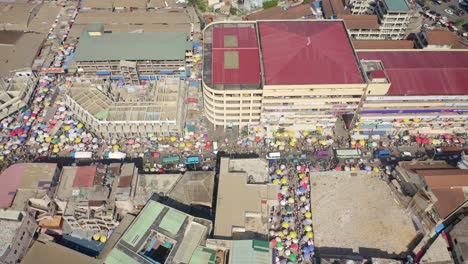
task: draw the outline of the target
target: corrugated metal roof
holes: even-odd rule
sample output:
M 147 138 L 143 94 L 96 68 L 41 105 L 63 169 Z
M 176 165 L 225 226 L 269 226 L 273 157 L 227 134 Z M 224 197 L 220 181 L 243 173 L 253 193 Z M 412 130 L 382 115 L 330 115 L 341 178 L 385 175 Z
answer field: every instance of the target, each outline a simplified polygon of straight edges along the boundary
M 118 60 L 184 60 L 186 50 L 191 50 L 191 43 L 187 41 L 187 37 L 185 33 L 171 32 L 163 32 L 125 33 L 118 32 L 114 33 L 105 33 L 100 36 L 91 37 L 85 30 L 81 35 L 74 58 L 75 61 L 95 61 Z
M 361 49 L 413 49 L 414 47 L 414 42 L 410 40 L 353 40 L 353 45 L 356 50 Z
M 278 6 L 260 11 L 251 14 L 245 17 L 247 20 L 251 20 L 253 21 L 257 20 L 274 19 L 298 19 L 306 17 L 313 15 L 311 7 L 309 4 L 302 4 L 297 6 L 291 7 L 284 9 L 280 6 Z
M 178 233 L 187 216 L 175 210 L 171 209 L 164 215 L 164 217 L 159 225 L 159 227 L 175 235 Z
M 94 179 L 96 175 L 97 166 L 81 166 L 76 169 L 76 171 L 72 187 L 93 187 L 94 185 Z
M 463 190 L 460 188 L 456 188 L 452 189 L 448 188 L 436 188 L 431 190 L 438 199 L 439 200 L 435 203 L 435 207 L 441 218 L 445 218 L 447 216 L 456 208 L 462 203 L 463 203 L 465 199 Z
M 130 227 L 122 238 L 126 242 L 131 245 L 135 247 L 142 238 L 145 233 L 153 223 L 155 220 L 163 210 L 165 206 L 159 203 L 150 200 L 143 210 L 141 211 L 136 220 L 131 227 Z
M 380 26 L 378 21 L 378 17 L 375 15 L 338 15 L 338 19 L 343 19 L 346 25 L 346 28 L 351 29 L 379 29 Z
M 259 27 L 265 75 L 265 84 L 270 85 L 307 84 L 351 84 L 364 83 L 359 67 L 344 25 L 342 21 L 301 21 L 259 22 Z
M 253 24 L 248 27 L 228 27 L 227 25 L 224 27 L 213 27 L 212 64 L 212 84 L 256 84 L 260 83 L 260 64 L 257 37 L 255 27 Z M 226 51 L 237 51 L 238 55 L 238 68 L 232 68 L 226 69 L 225 64 L 226 59 L 225 54 Z
M 463 95 L 467 93 L 468 73 L 468 52 L 462 51 L 427 51 L 398 51 L 358 52 L 358 58 L 366 60 L 381 60 L 392 84 L 387 95 L 395 96 L 412 95 Z
M 235 240 L 232 244 L 232 250 L 231 254 L 232 254 L 231 258 L 232 264 L 243 264 L 247 263 L 266 264 L 272 262 L 272 255 L 270 250 L 258 250 L 254 248 L 254 240 Z
M 383 0 L 389 11 L 408 11 L 409 9 L 408 5 L 406 2 L 406 0 Z

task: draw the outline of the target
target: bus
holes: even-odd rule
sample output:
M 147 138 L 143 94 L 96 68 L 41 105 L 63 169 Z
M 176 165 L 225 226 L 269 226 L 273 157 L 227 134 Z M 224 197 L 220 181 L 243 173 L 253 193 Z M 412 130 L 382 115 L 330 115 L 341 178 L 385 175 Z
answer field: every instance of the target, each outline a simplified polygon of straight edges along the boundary
M 200 158 L 197 156 L 191 156 L 189 157 L 188 157 L 185 159 L 185 163 L 186 165 L 191 164 L 196 164 L 200 163 Z
M 468 152 L 468 148 L 448 147 L 441 147 L 439 148 L 434 148 L 432 158 L 434 160 L 456 161 L 458 161 L 461 157 L 462 152 Z
M 174 164 L 179 163 L 180 159 L 180 157 L 178 156 L 171 156 L 167 157 L 163 157 L 162 159 L 162 163 L 165 164 Z
M 335 157 L 338 158 L 342 159 L 355 158 L 360 158 L 361 156 L 361 150 L 357 149 L 336 149 L 335 152 Z

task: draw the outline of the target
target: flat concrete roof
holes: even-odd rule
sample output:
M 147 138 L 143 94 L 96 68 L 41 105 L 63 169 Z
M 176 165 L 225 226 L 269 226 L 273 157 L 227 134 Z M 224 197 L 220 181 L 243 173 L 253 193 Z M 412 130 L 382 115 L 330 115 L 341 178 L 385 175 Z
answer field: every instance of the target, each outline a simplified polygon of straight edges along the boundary
M 4 40 L 7 45 L 3 45 L 2 46 L 0 42 L 0 76 L 8 76 L 11 71 L 13 71 L 26 68 L 26 69 L 31 68 L 32 64 L 42 45 L 43 41 L 45 37 L 45 34 L 31 33 L 12 33 L 8 31 L 0 31 L 0 39 Z M 14 44 L 10 42 L 13 40 L 8 40 L 13 34 L 16 35 Z
M 0 30 L 12 30 L 25 31 L 28 29 L 29 21 L 32 14 L 33 16 L 33 10 L 39 5 L 31 3 L 11 3 L 7 2 L 5 3 L 0 2 Z
M 410 216 L 395 201 L 391 193 L 390 187 L 383 181 L 366 173 L 353 173 L 357 176 L 351 176 L 352 172 L 325 172 L 311 174 L 310 180 L 312 188 L 310 193 L 311 201 L 311 211 L 313 215 L 315 244 L 322 254 L 339 254 L 346 250 L 346 254 L 357 253 L 364 257 L 375 256 L 375 252 L 365 250 L 367 249 L 379 249 L 382 255 L 393 256 L 406 254 L 407 246 L 417 235 Z M 341 249 L 342 252 L 333 251 L 332 249 Z
M 65 259 L 67 264 L 81 264 L 85 263 L 90 264 L 95 264 L 100 263 L 99 260 L 80 253 L 76 251 L 60 245 L 53 242 L 46 242 L 36 241 L 29 250 L 21 262 L 25 264 L 36 264 L 40 263 L 55 264 L 63 264 Z
M 35 16 L 30 22 L 28 29 L 31 31 L 43 33 L 48 33 L 51 27 L 60 11 L 60 7 L 57 6 L 56 3 L 52 3 L 44 2 L 38 12 Z
M 45 190 L 49 188 L 55 173 L 57 166 L 56 164 L 48 163 L 19 163 L 10 166 L 0 174 L 0 196 L 0 208 L 6 208 L 10 206 L 18 189 L 40 189 Z
M 263 234 L 267 233 L 268 226 L 260 220 L 269 212 L 265 201 L 276 199 L 278 186 L 258 183 L 252 184 L 247 184 L 248 173 L 239 170 L 231 171 L 230 158 L 222 158 L 220 167 L 217 200 L 217 204 L 215 221 L 214 236 L 227 238 L 233 236 L 232 227 L 245 227 L 246 231 L 250 231 Z M 265 161 L 258 159 L 240 159 L 236 161 L 242 162 L 246 167 L 248 162 L 252 167 L 263 168 L 263 173 L 265 173 L 266 164 Z M 258 221 L 252 220 L 256 223 L 248 223 L 246 212 L 253 214 L 259 214 Z

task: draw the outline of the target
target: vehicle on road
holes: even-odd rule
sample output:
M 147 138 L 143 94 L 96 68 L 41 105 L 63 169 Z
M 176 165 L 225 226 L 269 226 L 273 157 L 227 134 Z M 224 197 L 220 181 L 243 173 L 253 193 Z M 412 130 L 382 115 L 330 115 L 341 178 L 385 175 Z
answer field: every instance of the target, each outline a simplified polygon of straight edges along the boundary
M 412 154 L 410 153 L 412 152 L 401 152 L 400 155 L 400 160 L 405 161 L 411 161 L 413 158 Z
M 383 150 L 378 150 L 374 151 L 374 156 L 375 158 L 379 158 L 387 156 L 390 156 L 391 154 L 391 152 L 387 149 L 381 149 Z
M 453 15 L 455 13 L 450 9 L 445 9 L 444 12 L 450 15 Z
M 281 158 L 281 153 L 279 152 L 270 152 L 272 153 L 268 153 L 266 156 L 266 159 L 269 160 L 277 160 Z

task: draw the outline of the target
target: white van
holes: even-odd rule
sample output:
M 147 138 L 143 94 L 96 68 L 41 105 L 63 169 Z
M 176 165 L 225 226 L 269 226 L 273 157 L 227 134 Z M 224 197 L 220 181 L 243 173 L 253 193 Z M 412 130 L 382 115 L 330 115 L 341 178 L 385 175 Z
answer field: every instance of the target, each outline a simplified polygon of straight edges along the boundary
M 215 141 L 213 141 L 213 153 L 216 154 L 218 153 L 218 143 Z
M 269 153 L 266 155 L 266 159 L 271 160 L 277 160 L 281 158 L 281 156 L 280 152 L 271 152 L 273 153 Z

